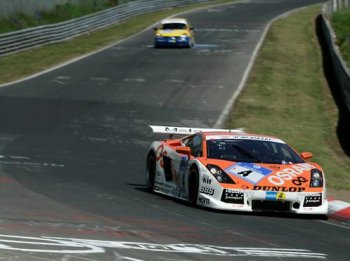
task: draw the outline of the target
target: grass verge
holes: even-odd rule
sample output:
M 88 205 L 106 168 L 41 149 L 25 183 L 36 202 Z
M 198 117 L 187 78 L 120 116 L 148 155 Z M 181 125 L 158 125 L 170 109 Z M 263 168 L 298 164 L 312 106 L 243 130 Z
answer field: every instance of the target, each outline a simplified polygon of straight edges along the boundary
M 12 55 L 6 56 L 0 58 L 0 84 L 16 80 L 65 62 L 103 47 L 118 41 L 136 33 L 164 18 L 174 14 L 202 7 L 233 2 L 235 0 L 216 0 L 205 4 L 196 4 L 183 7 L 170 9 L 137 17 L 111 27 L 78 37 L 69 41 L 48 45 Z
M 310 151 L 314 153 L 314 161 L 320 163 L 324 169 L 327 176 L 327 186 L 332 189 L 350 191 L 350 160 L 342 150 L 336 135 L 336 128 L 338 116 L 338 111 L 323 73 L 322 62 L 322 55 L 316 34 L 315 25 L 315 20 L 321 10 L 321 6 L 317 5 L 293 14 L 286 18 L 280 19 L 273 24 L 260 51 L 253 69 L 244 89 L 235 103 L 230 120 L 230 127 L 234 128 L 241 127 L 246 127 L 247 131 L 268 134 L 280 137 L 290 144 L 299 151 Z

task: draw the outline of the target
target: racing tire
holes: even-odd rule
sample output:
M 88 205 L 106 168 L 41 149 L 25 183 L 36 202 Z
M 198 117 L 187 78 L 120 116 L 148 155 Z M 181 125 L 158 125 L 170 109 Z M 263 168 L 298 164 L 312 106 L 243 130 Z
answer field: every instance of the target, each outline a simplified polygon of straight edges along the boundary
M 194 42 L 192 41 L 190 41 L 186 47 L 189 48 L 193 48 L 194 46 Z
M 199 186 L 199 175 L 198 170 L 196 167 L 192 167 L 190 171 L 188 183 L 188 200 L 191 205 L 196 205 L 197 203 L 198 194 Z
M 154 153 L 150 153 L 147 158 L 146 167 L 146 171 L 145 175 L 146 181 L 146 187 L 147 191 L 152 192 L 153 192 L 154 188 L 155 178 L 156 166 L 156 162 Z

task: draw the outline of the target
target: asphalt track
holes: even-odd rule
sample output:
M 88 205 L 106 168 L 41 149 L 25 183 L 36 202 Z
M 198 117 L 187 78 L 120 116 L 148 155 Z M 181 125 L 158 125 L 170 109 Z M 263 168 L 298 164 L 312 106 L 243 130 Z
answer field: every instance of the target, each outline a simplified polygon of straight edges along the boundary
M 26 81 L 0 88 L 0 260 L 50 260 L 74 261 L 89 260 L 244 260 L 348 260 L 350 241 L 348 224 L 306 216 L 226 213 L 191 207 L 181 202 L 145 192 L 144 171 L 146 150 L 151 141 L 157 138 L 150 133 L 147 124 L 158 124 L 209 127 L 214 125 L 239 85 L 256 47 L 268 23 L 277 16 L 287 11 L 318 2 L 310 0 L 253 0 L 225 6 L 204 9 L 182 15 L 190 19 L 196 29 L 196 47 L 192 49 L 152 49 L 152 30 L 147 30 L 92 56 Z

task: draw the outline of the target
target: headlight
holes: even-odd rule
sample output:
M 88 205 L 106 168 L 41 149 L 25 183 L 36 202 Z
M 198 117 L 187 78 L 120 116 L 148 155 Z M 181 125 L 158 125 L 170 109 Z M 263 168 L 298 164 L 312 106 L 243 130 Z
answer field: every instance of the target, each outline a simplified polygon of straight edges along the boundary
M 310 187 L 323 187 L 323 175 L 321 171 L 317 169 L 312 169 L 311 172 Z
M 157 32 L 156 35 L 156 37 L 161 37 L 162 36 L 161 33 Z
M 215 165 L 209 164 L 206 167 L 210 172 L 216 179 L 219 183 L 223 183 L 234 184 L 236 183 L 227 175 L 225 171 L 224 171 L 219 167 Z

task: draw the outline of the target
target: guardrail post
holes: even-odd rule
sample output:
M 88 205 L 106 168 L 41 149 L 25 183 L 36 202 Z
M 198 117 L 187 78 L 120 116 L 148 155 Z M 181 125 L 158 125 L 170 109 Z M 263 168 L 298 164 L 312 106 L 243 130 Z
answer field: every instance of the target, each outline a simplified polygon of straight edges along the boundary
M 332 12 L 336 12 L 337 10 L 338 2 L 337 1 L 339 0 L 332 0 Z

